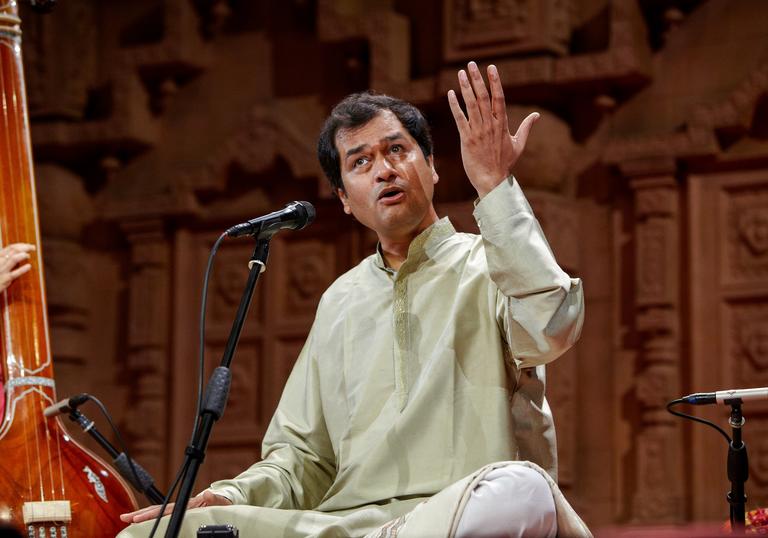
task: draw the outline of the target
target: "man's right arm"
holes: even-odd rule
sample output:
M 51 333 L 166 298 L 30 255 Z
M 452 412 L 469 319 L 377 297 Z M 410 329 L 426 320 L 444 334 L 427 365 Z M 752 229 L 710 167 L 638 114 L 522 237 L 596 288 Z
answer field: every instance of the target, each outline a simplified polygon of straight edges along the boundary
M 285 386 L 280 402 L 265 435 L 262 450 L 263 459 L 233 479 L 214 482 L 209 490 L 230 500 L 235 504 L 244 504 L 289 509 L 310 509 L 318 505 L 334 480 L 336 471 L 335 456 L 327 431 L 321 403 L 318 369 L 313 332 L 311 332 Z
M 335 478 L 335 456 L 328 436 L 322 411 L 313 332 L 311 332 L 286 384 L 279 404 L 264 438 L 263 447 L 263 460 L 253 465 L 235 478 L 216 482 L 189 501 L 189 509 L 217 505 L 242 504 L 289 509 L 310 509 L 318 505 Z M 123 521 L 137 523 L 157 517 L 159 506 L 153 506 L 120 516 Z M 173 507 L 172 502 L 165 511 L 165 515 L 169 514 Z

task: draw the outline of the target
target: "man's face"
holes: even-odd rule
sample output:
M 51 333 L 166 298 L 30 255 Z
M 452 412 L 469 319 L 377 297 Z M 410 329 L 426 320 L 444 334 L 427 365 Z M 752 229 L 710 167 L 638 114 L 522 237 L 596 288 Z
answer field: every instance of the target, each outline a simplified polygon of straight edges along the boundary
M 426 160 L 419 145 L 391 111 L 383 110 L 366 124 L 352 129 L 341 129 L 336 133 L 335 141 L 339 156 L 344 191 L 337 190 L 345 212 L 354 215 L 361 223 L 375 231 L 382 238 L 396 239 L 414 235 L 429 226 L 436 219 L 432 203 L 434 187 L 438 180 L 431 156 Z

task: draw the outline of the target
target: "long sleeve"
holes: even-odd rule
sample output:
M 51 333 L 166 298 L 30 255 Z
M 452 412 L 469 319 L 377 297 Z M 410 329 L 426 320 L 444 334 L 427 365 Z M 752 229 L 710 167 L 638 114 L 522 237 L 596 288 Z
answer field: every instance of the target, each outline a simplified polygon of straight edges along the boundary
M 265 434 L 262 450 L 263 459 L 233 479 L 215 482 L 210 488 L 214 493 L 227 497 L 234 503 L 288 509 L 311 509 L 318 505 L 333 481 L 336 471 L 334 453 L 329 438 L 322 410 L 313 328 L 287 382 L 277 409 Z
M 491 279 L 496 287 L 496 318 L 504 336 L 517 371 L 517 381 L 512 406 L 514 433 L 521 460 L 533 461 L 547 470 L 553 479 L 557 481 L 557 450 L 553 419 L 545 396 L 545 365 L 565 352 L 579 337 L 583 321 L 583 294 L 580 280 L 570 277 L 560 268 L 522 191 L 514 178 L 510 177 L 482 199 L 476 206 L 475 217 L 480 227 Z
M 578 339 L 583 321 L 583 295 L 580 279 L 569 277 L 558 265 L 542 231 L 521 189 L 512 176 L 477 203 L 474 214 L 480 228 L 491 279 L 498 288 L 497 316 L 518 369 L 549 363 L 562 354 Z

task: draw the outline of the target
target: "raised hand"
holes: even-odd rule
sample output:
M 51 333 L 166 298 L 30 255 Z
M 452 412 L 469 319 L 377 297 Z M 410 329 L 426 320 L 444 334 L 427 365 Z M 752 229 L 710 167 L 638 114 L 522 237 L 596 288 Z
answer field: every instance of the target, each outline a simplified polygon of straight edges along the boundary
M 15 243 L 0 249 L 0 292 L 4 291 L 11 283 L 11 282 L 31 269 L 31 265 L 27 263 L 23 265 L 18 265 L 30 259 L 30 252 L 35 250 L 35 246 L 30 244 L 22 243 Z
M 492 190 L 511 174 L 514 165 L 524 150 L 529 133 L 533 124 L 539 117 L 538 113 L 532 113 L 523 120 L 513 136 L 509 130 L 502 84 L 496 66 L 490 65 L 487 70 L 491 93 L 490 97 L 480 71 L 475 62 L 469 62 L 467 72 L 460 70 L 458 76 L 460 88 L 467 112 L 466 117 L 453 90 L 448 91 L 448 101 L 459 132 L 461 143 L 461 151 L 465 172 L 481 198 Z
M 215 494 L 209 490 L 205 490 L 188 501 L 188 509 L 197 508 L 208 506 L 223 506 L 233 504 L 227 498 Z M 160 505 L 154 505 L 136 511 L 120 515 L 120 519 L 125 522 L 132 523 L 139 523 L 157 518 L 161 507 Z M 163 515 L 169 515 L 173 512 L 174 503 L 169 503 L 166 507 Z

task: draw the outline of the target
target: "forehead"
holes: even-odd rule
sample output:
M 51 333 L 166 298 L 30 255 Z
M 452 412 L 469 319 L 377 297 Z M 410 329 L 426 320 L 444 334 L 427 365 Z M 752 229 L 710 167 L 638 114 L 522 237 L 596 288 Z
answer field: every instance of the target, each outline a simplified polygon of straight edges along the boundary
M 377 144 L 387 137 L 399 132 L 408 139 L 413 139 L 394 113 L 389 110 L 382 110 L 375 116 L 365 124 L 352 128 L 342 128 L 337 131 L 335 138 L 335 143 L 339 154 L 343 157 L 349 149 L 365 145 L 370 146 Z

